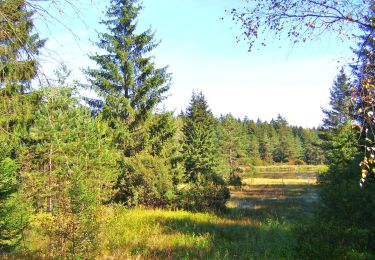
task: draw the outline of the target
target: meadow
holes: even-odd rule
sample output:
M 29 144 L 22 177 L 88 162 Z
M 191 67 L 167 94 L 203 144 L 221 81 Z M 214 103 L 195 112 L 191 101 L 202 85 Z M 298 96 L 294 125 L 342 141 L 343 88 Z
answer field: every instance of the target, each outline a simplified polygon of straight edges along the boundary
M 356 248 L 345 247 L 333 249 L 325 233 L 325 226 L 316 222 L 316 213 L 319 203 L 319 186 L 316 181 L 317 174 L 309 173 L 277 172 L 258 172 L 254 176 L 243 178 L 243 186 L 231 187 L 231 199 L 226 203 L 227 211 L 220 213 L 203 213 L 178 210 L 155 209 L 139 207 L 129 208 L 119 205 L 107 205 L 101 207 L 99 220 L 100 228 L 98 239 L 99 245 L 92 254 L 96 259 L 318 259 L 371 259 L 372 255 L 360 252 Z M 48 240 L 30 228 L 24 242 L 26 247 L 30 249 L 28 253 L 8 256 L 9 259 L 27 258 L 34 259 L 44 258 L 47 256 L 38 253 L 41 246 L 48 246 Z

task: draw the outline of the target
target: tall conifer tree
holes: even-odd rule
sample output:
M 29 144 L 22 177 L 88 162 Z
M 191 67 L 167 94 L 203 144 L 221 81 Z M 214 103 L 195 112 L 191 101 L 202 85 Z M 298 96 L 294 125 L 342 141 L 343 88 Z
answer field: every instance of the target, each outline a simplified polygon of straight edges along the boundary
M 104 51 L 104 54 L 96 54 L 89 57 L 98 64 L 96 69 L 87 69 L 86 72 L 92 89 L 96 91 L 101 98 L 98 100 L 91 100 L 91 104 L 94 109 L 103 111 L 104 117 L 112 121 L 112 125 L 118 119 L 122 122 L 126 121 L 131 129 L 134 129 L 147 119 L 150 114 L 157 104 L 163 99 L 163 95 L 169 88 L 170 75 L 167 73 L 166 68 L 156 68 L 149 54 L 158 44 L 154 39 L 154 34 L 150 29 L 138 34 L 136 32 L 136 25 L 137 17 L 142 8 L 138 3 L 138 0 L 110 0 L 110 6 L 106 13 L 107 19 L 101 22 L 107 27 L 107 32 L 100 34 L 100 40 L 97 46 Z
M 201 93 L 193 93 L 189 107 L 187 108 L 183 130 L 185 138 L 183 148 L 183 153 L 185 161 L 186 176 L 188 180 L 194 182 L 198 181 L 199 175 L 201 174 L 206 178 L 213 173 L 215 165 L 216 165 L 214 155 L 215 155 L 214 144 L 214 118 L 210 110 L 203 94 Z
M 324 125 L 324 128 L 336 128 L 345 125 L 345 123 L 353 117 L 354 108 L 351 99 L 351 88 L 350 83 L 343 69 L 342 68 L 336 79 L 330 91 L 330 100 L 329 104 L 331 109 L 323 109 L 323 113 L 324 113 L 326 117 L 323 121 Z
M 36 76 L 38 64 L 35 57 L 38 53 L 39 48 L 44 45 L 44 41 L 39 39 L 38 35 L 33 33 L 32 12 L 27 11 L 25 0 L 4 0 L 0 2 L 0 46 L 0 88 L 4 88 L 8 94 L 15 92 L 20 92 L 22 93 L 30 88 L 30 81 Z

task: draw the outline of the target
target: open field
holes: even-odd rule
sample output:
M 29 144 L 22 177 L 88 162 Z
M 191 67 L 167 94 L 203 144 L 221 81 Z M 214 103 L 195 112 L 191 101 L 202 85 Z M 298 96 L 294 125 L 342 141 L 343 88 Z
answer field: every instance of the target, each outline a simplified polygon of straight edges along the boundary
M 116 205 L 104 206 L 101 210 L 99 240 L 98 246 L 93 254 L 99 259 L 318 259 L 369 259 L 368 255 L 360 253 L 351 248 L 338 252 L 333 252 L 331 246 L 325 241 L 325 237 L 320 228 L 309 229 L 315 218 L 314 212 L 319 201 L 318 191 L 320 186 L 316 184 L 314 174 L 299 174 L 298 173 L 263 173 L 243 180 L 244 186 L 231 188 L 231 198 L 227 205 L 227 211 L 220 214 L 210 213 L 196 213 L 184 211 L 138 208 L 128 209 L 122 206 Z M 8 259 L 38 259 L 38 247 L 41 241 L 47 241 L 42 237 L 38 237 L 34 235 L 25 240 L 29 248 L 34 248 L 33 251 Z M 315 241 L 312 246 L 311 241 Z
M 298 173 L 307 173 L 320 174 L 326 172 L 329 168 L 325 165 L 287 165 L 279 164 L 281 165 L 260 166 L 253 166 L 253 167 L 246 169 L 250 172 L 255 173 L 285 173 L 287 172 L 295 174 Z
M 298 250 L 298 239 L 295 234 L 301 219 L 307 220 L 311 217 L 312 205 L 317 202 L 315 179 L 310 175 L 305 175 L 306 178 L 300 178 L 295 174 L 289 173 L 289 178 L 279 179 L 277 174 L 273 177 L 244 179 L 245 185 L 238 189 L 231 188 L 232 199 L 227 203 L 228 211 L 222 214 L 202 213 L 194 213 L 182 211 L 174 211 L 141 209 L 107 208 L 105 231 L 102 235 L 103 257 L 147 259 L 151 258 L 168 259 L 299 259 L 304 258 L 303 253 Z

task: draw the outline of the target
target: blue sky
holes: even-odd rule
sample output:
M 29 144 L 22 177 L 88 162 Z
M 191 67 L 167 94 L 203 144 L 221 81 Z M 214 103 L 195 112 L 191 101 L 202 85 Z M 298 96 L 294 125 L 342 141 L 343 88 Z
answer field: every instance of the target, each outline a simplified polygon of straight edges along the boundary
M 165 0 L 143 0 L 144 9 L 139 17 L 138 27 L 140 31 L 151 27 L 156 33 L 156 39 L 160 39 L 161 43 L 153 53 L 157 66 L 168 66 L 173 79 L 168 98 L 163 105 L 167 110 L 182 111 L 188 104 L 193 89 L 202 90 L 212 111 L 217 115 L 231 113 L 235 116 L 242 118 L 246 115 L 251 119 L 269 120 L 276 117 L 278 113 L 287 118 L 290 124 L 308 127 L 319 126 L 323 117 L 321 108 L 326 107 L 329 99 L 329 90 L 340 67 L 351 54 L 349 47 L 333 37 L 318 40 L 305 45 L 293 46 L 287 41 L 278 41 L 268 38 L 268 47 L 248 53 L 246 42 L 236 43 L 236 36 L 240 35 L 239 25 L 235 24 L 225 10 L 240 6 L 244 1 L 204 0 L 175 1 Z M 59 14 L 59 21 L 49 25 L 49 30 L 38 20 L 37 25 L 43 37 L 50 38 L 46 46 L 50 51 L 44 55 L 44 67 L 47 72 L 56 66 L 58 60 L 62 60 L 72 69 L 75 79 L 84 80 L 80 69 L 95 65 L 87 58 L 87 54 L 96 50 L 92 43 L 97 41 L 97 31 L 105 30 L 97 23 L 104 17 L 105 5 L 97 0 L 79 0 L 76 5 L 80 11 L 79 18 L 69 7 L 64 7 Z M 71 28 L 72 32 L 61 26 L 60 22 Z

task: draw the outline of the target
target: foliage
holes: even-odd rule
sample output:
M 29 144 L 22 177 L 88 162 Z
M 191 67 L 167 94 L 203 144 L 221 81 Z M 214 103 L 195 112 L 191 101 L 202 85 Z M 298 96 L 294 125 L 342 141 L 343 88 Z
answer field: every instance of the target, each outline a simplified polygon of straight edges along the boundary
M 99 48 L 104 51 L 104 54 L 96 54 L 89 57 L 98 65 L 98 69 L 87 69 L 86 72 L 90 83 L 89 87 L 93 89 L 101 98 L 97 100 L 91 100 L 90 105 L 95 109 L 102 111 L 104 118 L 109 120 L 111 127 L 119 127 L 117 124 L 127 123 L 131 130 L 138 129 L 150 115 L 157 104 L 162 100 L 165 93 L 169 88 L 169 83 L 170 77 L 165 68 L 157 69 L 152 61 L 152 57 L 146 55 L 158 45 L 154 40 L 154 35 L 150 29 L 138 34 L 136 32 L 136 20 L 142 7 L 138 5 L 136 0 L 112 0 L 109 8 L 106 13 L 107 19 L 101 22 L 107 27 L 107 33 L 100 34 Z M 121 119 L 119 123 L 114 119 Z
M 36 113 L 34 124 L 30 131 L 30 137 L 28 149 L 22 154 L 22 170 L 21 175 L 24 181 L 22 193 L 33 201 L 35 211 L 48 218 L 50 222 L 42 232 L 49 240 L 49 245 L 42 249 L 48 257 L 58 257 L 69 256 L 73 258 L 81 255 L 95 247 L 95 206 L 110 199 L 113 192 L 112 188 L 117 176 L 116 153 L 110 146 L 107 137 L 107 129 L 97 120 L 92 118 L 88 110 L 78 105 L 78 101 L 72 97 L 72 88 L 55 88 L 51 87 L 43 90 L 43 101 L 40 105 L 40 109 Z M 42 214 L 47 213 L 51 215 Z
M 372 12 L 373 2 L 369 0 L 361 1 L 349 1 L 339 2 L 335 0 L 320 1 L 302 0 L 279 1 L 272 0 L 246 1 L 244 8 L 235 9 L 229 10 L 233 17 L 240 25 L 243 30 L 243 35 L 238 37 L 239 40 L 244 39 L 248 41 L 250 51 L 257 40 L 261 41 L 262 45 L 266 45 L 265 33 L 271 33 L 277 39 L 287 39 L 294 43 L 301 43 L 321 37 L 325 33 L 333 33 L 346 39 L 350 37 L 359 28 L 373 28 L 372 17 Z
M 171 206 L 175 196 L 173 181 L 171 173 L 170 173 L 167 160 L 146 154 L 139 154 L 130 158 L 125 158 L 121 165 L 122 173 L 116 186 L 119 190 L 115 196 L 115 200 L 129 206 L 144 205 L 154 207 L 162 207 Z
M 1 92 L 5 91 L 7 94 L 11 94 L 15 92 L 23 93 L 29 89 L 31 80 L 36 76 L 38 65 L 36 58 L 39 49 L 43 46 L 45 41 L 39 39 L 38 34 L 32 34 L 33 28 L 34 26 L 31 18 L 33 13 L 26 10 L 26 4 L 25 0 L 6 0 L 0 2 L 0 86 L 3 90 Z
M 348 78 L 343 68 L 342 68 L 339 74 L 330 91 L 330 100 L 329 104 L 331 109 L 323 109 L 323 113 L 324 113 L 326 117 L 323 122 L 325 128 L 336 128 L 344 124 L 353 118 L 354 110 L 351 99 L 351 83 Z
M 366 186 L 362 189 L 358 183 L 361 173 L 360 169 L 361 151 L 357 144 L 359 137 L 357 132 L 353 130 L 349 120 L 353 120 L 353 113 L 350 113 L 353 104 L 344 101 L 349 100 L 351 93 L 346 91 L 347 87 L 345 78 L 341 71 L 333 87 L 337 91 L 331 91 L 331 109 L 326 111 L 327 118 L 325 120 L 323 135 L 323 145 L 330 170 L 319 178 L 323 185 L 320 195 L 322 202 L 317 221 L 328 223 L 326 228 L 328 239 L 333 240 L 339 236 L 344 246 L 349 247 L 354 245 L 357 250 L 360 249 L 373 250 L 374 233 L 374 229 L 362 220 L 373 217 L 373 207 L 375 206 L 374 187 L 372 177 L 370 177 Z
M 269 0 L 253 2 L 243 9 L 232 9 L 231 13 L 236 21 L 240 23 L 244 31 L 244 38 L 248 40 L 250 51 L 257 39 L 267 32 L 274 34 L 278 39 L 286 38 L 294 43 L 302 43 L 316 38 L 328 32 L 333 33 L 340 38 L 344 35 L 346 39 L 354 36 L 360 47 L 354 51 L 359 60 L 352 66 L 355 79 L 351 88 L 355 105 L 353 126 L 360 135 L 360 144 L 364 149 L 364 155 L 361 165 L 361 172 L 360 185 L 364 184 L 368 176 L 372 175 L 375 163 L 374 158 L 374 136 L 373 132 L 374 120 L 374 60 L 374 2 L 369 0 L 361 1 L 351 1 L 339 2 L 334 0 L 324 1 L 280 1 Z M 265 37 L 261 45 L 266 45 Z M 342 84 L 345 78 L 341 78 Z
M 214 171 L 216 165 L 214 145 L 214 119 L 212 114 L 201 91 L 200 93 L 193 93 L 189 106 L 184 117 L 184 125 L 183 129 L 184 139 L 182 154 L 183 154 L 186 173 L 186 180 L 194 183 L 198 181 L 198 177 L 201 173 L 204 178 L 208 178 Z
M 19 169 L 16 161 L 9 158 L 3 148 L 4 147 L 0 147 L 0 213 L 0 251 L 8 250 L 18 245 L 23 235 L 23 231 L 26 226 L 28 218 L 28 214 L 26 204 L 21 197 L 19 193 L 19 185 L 16 177 Z
M 0 115 L 0 220 L 0 249 L 2 250 L 11 248 L 17 246 L 22 236 L 27 223 L 28 217 L 27 201 L 20 192 L 20 186 L 21 182 L 19 176 L 20 169 L 19 165 L 20 155 L 25 147 L 23 142 L 28 134 L 29 129 L 34 117 L 33 113 L 37 105 L 38 100 L 38 96 L 34 94 L 25 95 L 30 89 L 31 80 L 36 76 L 38 65 L 36 58 L 39 48 L 44 45 L 44 41 L 38 39 L 38 35 L 33 33 L 32 12 L 27 12 L 25 1 L 21 0 L 9 1 L 11 0 L 0 1 Z

